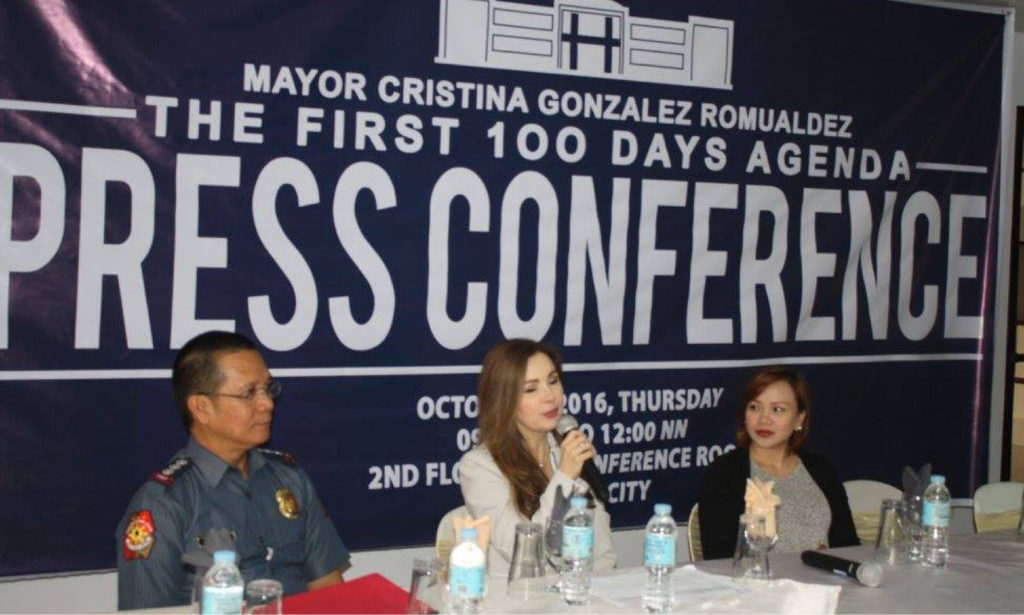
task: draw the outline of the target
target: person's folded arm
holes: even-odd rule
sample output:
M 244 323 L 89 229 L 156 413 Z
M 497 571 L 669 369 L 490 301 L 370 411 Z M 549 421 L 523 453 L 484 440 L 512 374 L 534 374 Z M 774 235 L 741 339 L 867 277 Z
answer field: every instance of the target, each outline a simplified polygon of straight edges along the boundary
M 341 569 L 336 569 L 317 579 L 311 581 L 307 583 L 307 589 L 311 591 L 338 584 L 343 583 L 344 581 Z

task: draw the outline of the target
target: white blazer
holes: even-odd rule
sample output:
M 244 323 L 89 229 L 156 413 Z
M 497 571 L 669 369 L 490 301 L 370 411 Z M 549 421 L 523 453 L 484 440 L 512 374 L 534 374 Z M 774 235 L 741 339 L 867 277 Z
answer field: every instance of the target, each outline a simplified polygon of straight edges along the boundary
M 459 465 L 460 482 L 463 499 L 471 515 L 476 518 L 489 514 L 493 522 L 487 557 L 488 574 L 495 576 L 507 576 L 514 546 L 516 524 L 529 521 L 545 526 L 550 516 L 555 500 L 556 489 L 564 487 L 563 492 L 577 495 L 589 492 L 589 485 L 581 479 L 573 480 L 557 468 L 561 450 L 549 433 L 549 443 L 552 451 L 554 472 L 545 490 L 541 495 L 539 507 L 531 519 L 527 519 L 518 511 L 512 498 L 511 486 L 497 465 L 488 449 L 481 444 L 464 454 Z M 594 570 L 607 570 L 615 567 L 616 557 L 611 538 L 610 517 L 600 501 L 595 500 L 594 517 Z

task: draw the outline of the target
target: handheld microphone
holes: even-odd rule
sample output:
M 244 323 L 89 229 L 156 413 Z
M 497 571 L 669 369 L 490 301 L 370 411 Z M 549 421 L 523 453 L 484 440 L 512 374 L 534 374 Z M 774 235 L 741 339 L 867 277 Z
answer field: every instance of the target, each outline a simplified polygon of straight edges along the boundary
M 608 490 L 598 469 L 592 459 L 588 459 L 583 465 L 581 472 L 581 476 L 590 486 L 591 490 L 597 499 L 606 504 L 608 503 L 610 495 Z M 578 423 L 574 417 L 564 414 L 557 420 L 555 431 L 560 437 L 564 437 L 568 432 L 578 428 Z
M 801 553 L 801 559 L 804 564 L 839 575 L 851 578 L 855 578 L 864 585 L 870 587 L 876 587 L 881 584 L 883 576 L 883 569 L 877 564 L 870 562 L 858 562 L 842 558 L 816 550 L 806 550 Z

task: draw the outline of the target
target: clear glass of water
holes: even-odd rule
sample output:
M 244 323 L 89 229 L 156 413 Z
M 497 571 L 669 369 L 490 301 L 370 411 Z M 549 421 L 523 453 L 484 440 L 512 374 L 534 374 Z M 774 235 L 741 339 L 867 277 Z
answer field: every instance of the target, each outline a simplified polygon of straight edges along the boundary
M 738 528 L 737 548 L 733 560 L 733 577 L 739 579 L 750 579 L 771 580 L 772 577 L 769 558 L 769 553 L 776 543 L 778 538 L 777 531 L 771 528 L 766 515 L 762 513 L 751 512 L 740 516 Z
M 442 562 L 435 558 L 415 558 L 413 561 L 408 604 L 406 614 L 425 614 L 435 612 L 430 605 L 430 600 L 432 596 L 436 601 L 439 597 L 438 590 L 444 567 Z
M 562 554 L 562 546 L 563 524 L 562 520 L 550 519 L 545 529 L 544 536 L 544 547 L 545 557 L 548 563 L 555 571 L 556 575 L 560 573 L 563 565 Z M 560 593 L 560 579 L 557 580 L 551 585 L 545 588 L 545 591 L 551 593 Z
M 880 512 L 879 531 L 876 539 L 874 557 L 876 561 L 883 562 L 888 565 L 896 565 L 903 559 L 907 544 L 907 538 L 904 534 L 900 519 L 903 514 L 904 502 L 899 499 L 883 499 Z
M 249 615 L 282 615 L 282 607 L 283 586 L 280 582 L 272 579 L 254 579 L 247 584 L 245 592 L 245 599 L 244 614 Z
M 518 523 L 516 527 L 515 543 L 509 572 L 507 592 L 510 597 L 517 600 L 530 600 L 538 597 L 546 590 L 545 583 L 545 559 L 543 553 L 544 532 L 540 525 L 535 523 Z
M 901 517 L 902 521 L 902 528 L 907 539 L 906 557 L 909 562 L 920 562 L 922 557 L 922 544 L 924 533 L 922 522 L 923 498 L 919 495 L 904 495 L 904 504 Z

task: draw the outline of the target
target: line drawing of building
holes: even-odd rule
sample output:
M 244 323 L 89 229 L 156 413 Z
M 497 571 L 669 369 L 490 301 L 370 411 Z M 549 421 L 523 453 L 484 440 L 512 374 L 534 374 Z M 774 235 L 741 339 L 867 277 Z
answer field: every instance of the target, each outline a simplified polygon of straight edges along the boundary
M 686 22 L 646 18 L 630 15 L 629 9 L 612 0 L 552 0 L 552 6 L 526 5 L 507 0 L 439 0 L 440 17 L 436 63 L 660 83 L 731 90 L 734 21 L 692 16 Z

